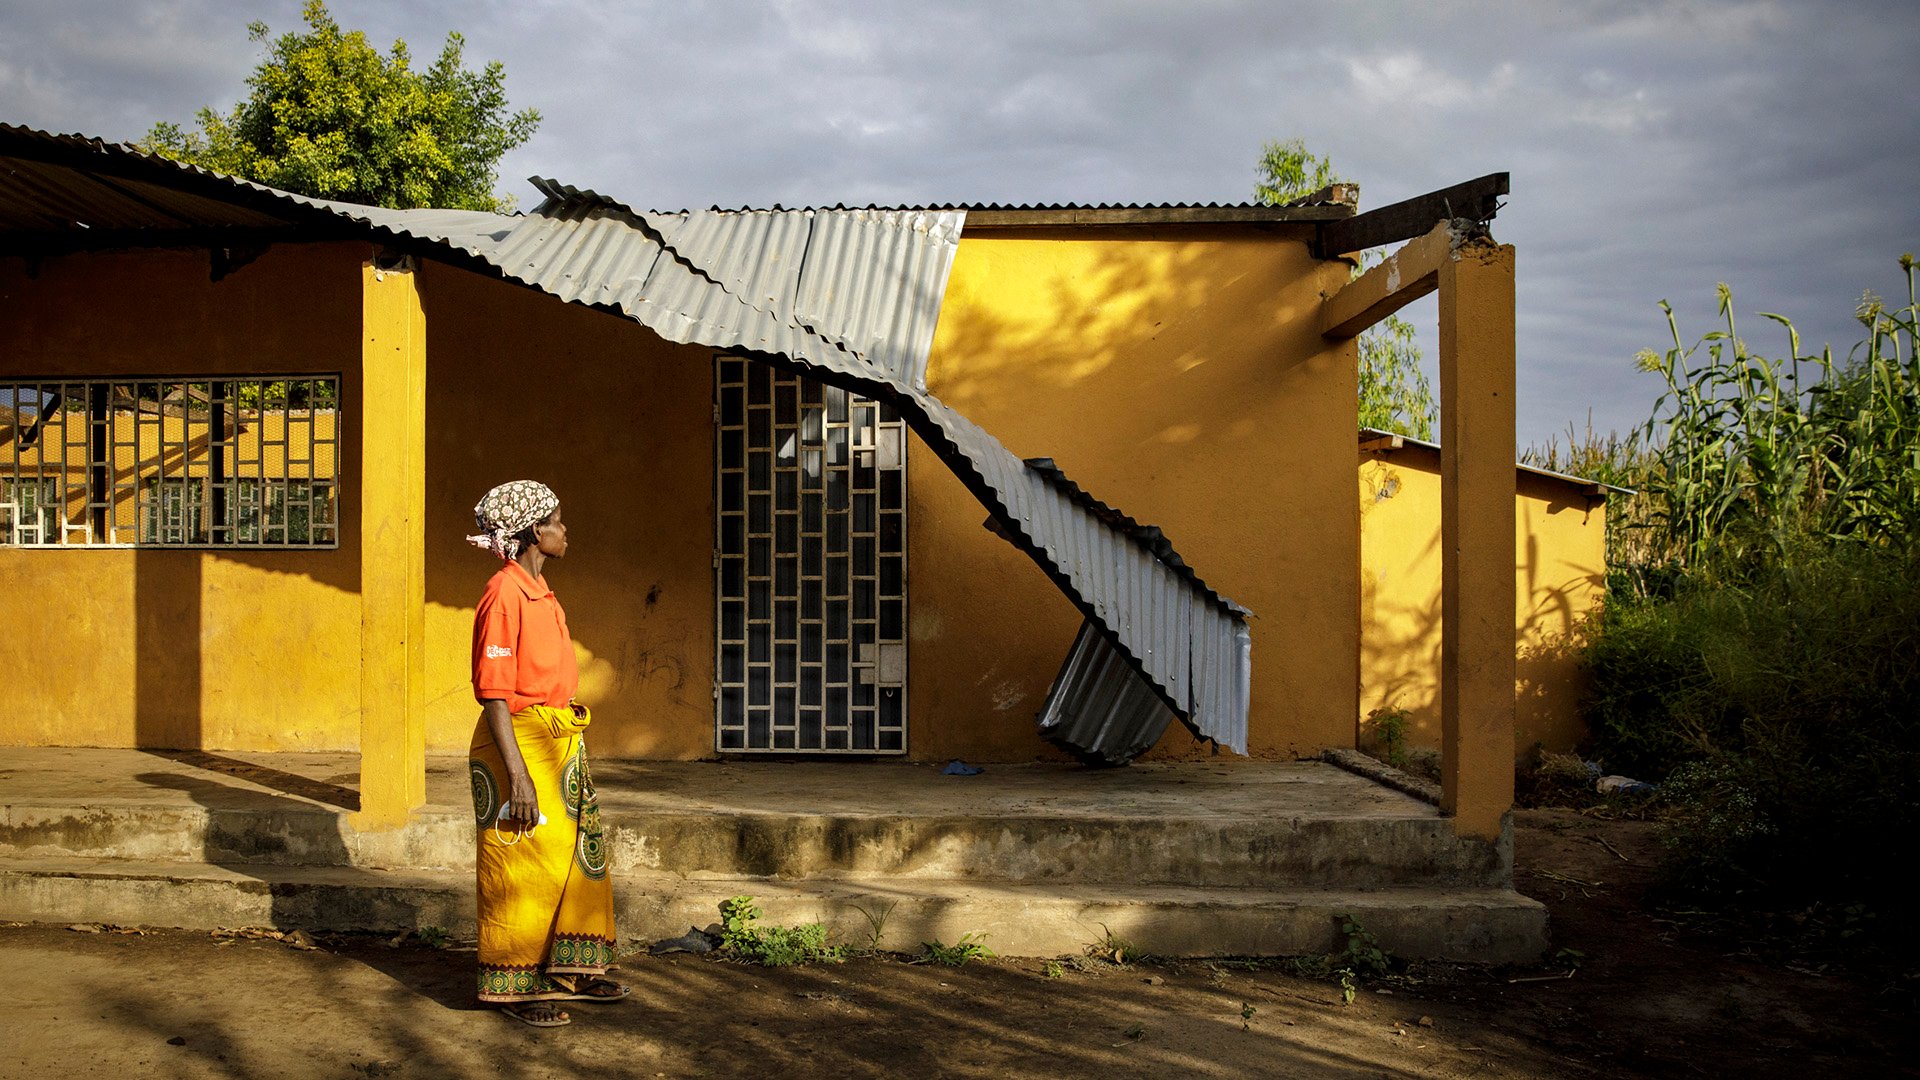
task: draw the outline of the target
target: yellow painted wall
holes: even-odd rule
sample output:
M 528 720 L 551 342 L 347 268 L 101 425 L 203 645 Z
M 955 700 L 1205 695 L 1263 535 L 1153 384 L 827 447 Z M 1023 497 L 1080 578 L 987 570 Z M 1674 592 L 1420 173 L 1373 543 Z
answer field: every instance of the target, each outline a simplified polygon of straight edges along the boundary
M 205 254 L 152 253 L 48 259 L 33 278 L 18 259 L 0 263 L 0 377 L 340 372 L 345 403 L 340 448 L 342 543 L 337 550 L 280 552 L 0 548 L 0 576 L 15 631 L 0 638 L 0 662 L 14 673 L 19 705 L 0 721 L 0 744 L 195 747 L 248 750 L 357 748 L 359 740 L 359 461 L 360 268 L 367 246 L 281 246 L 220 283 L 209 283 Z M 464 749 L 477 715 L 469 684 L 471 607 L 497 562 L 465 544 L 473 505 L 490 485 L 526 476 L 548 481 L 565 500 L 573 550 L 548 573 L 568 609 L 583 667 L 581 697 L 596 707 L 595 750 L 620 757 L 700 757 L 711 750 L 711 352 L 667 344 L 638 326 L 436 263 L 419 274 L 428 328 L 428 739 L 431 750 Z
M 1440 486 L 1438 454 L 1430 449 L 1409 446 L 1393 452 L 1361 454 L 1359 473 L 1361 520 L 1361 641 L 1360 718 L 1377 708 L 1401 707 L 1410 713 L 1409 743 L 1418 748 L 1437 749 L 1441 741 L 1438 694 L 1440 639 Z M 1517 473 L 1515 558 L 1517 678 L 1516 752 L 1524 757 L 1538 744 L 1555 751 L 1570 751 L 1586 733 L 1577 711 L 1582 679 L 1573 650 L 1573 635 L 1587 613 L 1597 607 L 1604 593 L 1605 507 L 1574 485 L 1522 471 Z
M 1355 390 L 1351 346 L 1329 346 L 1311 329 L 1321 294 L 1345 281 L 1345 266 L 1314 262 L 1296 233 L 1171 229 L 982 232 L 963 239 L 930 366 L 930 386 L 1024 456 L 1049 455 L 1094 494 L 1162 527 L 1213 585 L 1256 610 L 1252 746 L 1257 756 L 1287 756 L 1352 741 L 1357 518 L 1344 456 L 1324 452 L 1353 438 Z M 349 750 L 358 745 L 360 275 L 366 244 L 278 247 L 220 283 L 209 283 L 204 254 L 151 253 L 50 258 L 33 278 L 19 260 L 0 261 L 0 375 L 147 375 L 340 371 L 342 378 L 340 549 L 290 552 L 0 549 L 0 587 L 10 597 L 61 596 L 59 606 L 14 608 L 21 631 L 0 639 L 0 654 L 25 705 L 0 722 L 0 743 Z M 523 477 L 551 483 L 565 505 L 573 549 L 547 573 L 567 608 L 583 665 L 581 697 L 597 709 L 591 741 L 603 756 L 671 758 L 709 757 L 712 744 L 711 351 L 668 344 L 634 324 L 439 263 L 419 269 L 427 348 L 426 550 L 427 740 L 434 751 L 464 748 L 477 714 L 468 683 L 471 606 L 497 564 L 465 543 L 473 505 L 490 485 Z M 1049 755 L 1032 719 L 1078 624 L 1078 614 L 1025 556 L 979 527 L 985 512 L 923 445 L 910 456 L 910 757 L 1016 760 Z M 1178 726 L 1156 754 L 1204 753 Z
M 358 744 L 359 536 L 354 514 L 343 514 L 340 548 L 320 551 L 56 550 L 0 547 L 0 595 L 6 596 L 9 633 L 0 637 L 0 667 L 10 672 L 14 696 L 0 728 L 0 744 L 142 746 L 253 749 L 349 748 Z M 39 376 L 156 376 L 220 373 L 340 372 L 346 400 L 359 396 L 360 267 L 366 244 L 279 246 L 220 283 L 211 283 L 205 252 L 78 255 L 45 259 L 33 275 L 21 259 L 0 259 L 0 379 Z M 349 487 L 357 482 L 359 430 L 350 413 L 342 428 L 340 479 Z
M 499 562 L 463 540 L 474 528 L 472 508 L 489 487 L 514 479 L 540 479 L 559 495 L 569 532 L 570 554 L 547 565 L 546 576 L 566 609 L 583 672 L 579 697 L 596 710 L 589 738 L 594 753 L 612 757 L 689 758 L 712 756 L 713 609 L 712 350 L 668 343 L 636 324 L 440 263 L 423 266 L 419 284 L 427 325 L 427 621 L 428 749 L 465 749 L 478 715 L 470 684 L 471 609 Z
M 1161 528 L 1210 584 L 1255 611 L 1250 750 L 1261 758 L 1289 756 L 1352 743 L 1358 583 L 1350 458 L 1331 449 L 1351 444 L 1357 389 L 1352 344 L 1327 344 L 1313 328 L 1321 294 L 1346 282 L 1346 264 L 1315 262 L 1296 233 L 1163 228 L 969 231 L 961 242 L 933 346 L 928 388 L 1024 457 L 1049 456 L 1093 495 Z M 1025 556 L 979 527 L 985 513 L 929 451 L 916 446 L 910 475 L 910 738 L 913 757 L 1014 760 L 1045 756 L 1033 719 L 1079 624 L 1080 615 Z M 1176 723 L 1154 754 L 1180 757 L 1206 752 Z

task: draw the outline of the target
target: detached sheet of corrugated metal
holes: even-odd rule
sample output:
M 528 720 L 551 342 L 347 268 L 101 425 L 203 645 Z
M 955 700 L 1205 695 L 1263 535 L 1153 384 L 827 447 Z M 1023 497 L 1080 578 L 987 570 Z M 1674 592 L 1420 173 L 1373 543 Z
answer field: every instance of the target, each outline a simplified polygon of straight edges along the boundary
M 1054 688 L 1062 720 L 1071 702 L 1147 691 L 1184 718 L 1198 735 L 1246 751 L 1250 641 L 1242 609 L 1206 586 L 1159 534 L 1082 492 L 1047 462 L 1026 463 L 923 388 L 926 360 L 965 215 L 961 210 L 851 210 L 639 212 L 598 194 L 540 180 L 547 201 L 527 216 L 441 210 L 392 210 L 304 198 L 88 140 L 28 133 L 59 146 L 63 159 L 48 172 L 85 171 L 89 156 L 112 164 L 110 189 L 131 181 L 163 188 L 172 180 L 188 190 L 161 214 L 133 224 L 168 228 L 226 192 L 244 205 L 211 217 L 219 224 L 353 222 L 429 256 L 444 254 L 567 301 L 622 314 L 665 338 L 797 365 L 897 405 L 922 438 L 986 506 L 998 531 L 1032 557 L 1084 612 L 1097 645 L 1126 660 L 1140 686 L 1116 688 L 1112 663 L 1098 667 L 1097 686 L 1075 675 Z M 22 207 L 64 213 L 45 191 L 20 191 Z M 18 181 L 58 189 L 78 182 L 62 174 Z M 0 128 L 0 155 L 20 142 L 22 129 Z
M 1087 496 L 1051 466 L 1021 461 L 984 430 L 923 391 L 902 408 L 918 432 L 989 509 L 997 526 L 1042 567 L 1188 724 L 1200 736 L 1245 753 L 1250 692 L 1250 636 L 1244 620 L 1245 609 L 1206 586 L 1167 545 L 1159 552 L 1136 533 L 1147 529 Z
M 1175 716 L 1101 630 L 1091 622 L 1083 623 L 1038 715 L 1041 735 L 1089 763 L 1123 765 L 1154 745 Z

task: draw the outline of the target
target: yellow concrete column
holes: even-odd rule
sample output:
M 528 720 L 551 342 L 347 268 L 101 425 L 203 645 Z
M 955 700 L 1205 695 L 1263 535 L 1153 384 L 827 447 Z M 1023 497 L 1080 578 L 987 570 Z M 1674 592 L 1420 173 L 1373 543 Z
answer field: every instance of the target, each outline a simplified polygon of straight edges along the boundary
M 363 265 L 363 354 L 361 411 L 360 525 L 361 601 L 361 810 L 352 823 L 361 830 L 400 827 L 425 799 L 425 623 L 424 592 L 425 326 L 411 258 L 395 264 L 382 259 Z
M 1458 246 L 1439 268 L 1440 393 L 1442 506 L 1442 609 L 1441 690 L 1443 811 L 1452 815 L 1458 835 L 1495 840 L 1513 800 L 1515 700 L 1515 325 L 1514 248 L 1476 239 Z

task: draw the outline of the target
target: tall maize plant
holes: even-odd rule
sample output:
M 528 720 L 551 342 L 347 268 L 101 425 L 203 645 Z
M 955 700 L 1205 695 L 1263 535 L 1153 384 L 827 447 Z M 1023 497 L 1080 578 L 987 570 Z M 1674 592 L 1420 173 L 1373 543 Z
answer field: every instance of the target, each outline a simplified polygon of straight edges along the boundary
M 1899 260 L 1907 276 L 1908 304 L 1896 310 L 1869 292 L 1856 312 L 1867 334 L 1842 363 L 1826 348 L 1808 355 L 1791 320 L 1779 314 L 1761 314 L 1784 327 L 1791 352 L 1785 360 L 1754 353 L 1739 334 L 1729 288 L 1719 285 L 1719 313 L 1726 326 L 1685 347 L 1672 309 L 1663 302 L 1674 344 L 1664 355 L 1647 349 L 1637 357 L 1641 369 L 1660 375 L 1667 384 L 1636 441 L 1645 451 L 1639 524 L 1650 532 L 1640 554 L 1683 574 L 1713 566 L 1730 570 L 1798 544 L 1834 542 L 1909 545 L 1920 541 L 1920 356 L 1915 355 L 1916 323 L 1920 323 L 1913 255 Z

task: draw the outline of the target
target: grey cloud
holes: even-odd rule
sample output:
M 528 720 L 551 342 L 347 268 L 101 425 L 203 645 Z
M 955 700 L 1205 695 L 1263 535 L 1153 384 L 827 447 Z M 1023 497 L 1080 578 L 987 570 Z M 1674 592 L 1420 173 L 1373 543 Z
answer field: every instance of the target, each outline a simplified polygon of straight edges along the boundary
M 1731 282 L 1739 309 L 1790 312 L 1811 341 L 1853 342 L 1852 305 L 1862 287 L 1905 294 L 1894 258 L 1920 244 L 1920 208 L 1910 194 L 1920 146 L 1910 135 L 1910 51 L 1920 20 L 1912 4 L 1650 0 L 1554 5 L 1531 3 L 1325 5 L 1251 1 L 920 4 L 806 1 L 664 3 L 333 0 L 335 17 L 381 44 L 403 36 L 424 59 L 453 28 L 467 36 L 469 61 L 504 60 L 513 101 L 543 111 L 542 131 L 503 162 L 503 186 L 532 198 L 517 178 L 538 172 L 650 206 L 1006 201 L 1238 201 L 1250 196 L 1259 147 L 1265 139 L 1301 136 L 1363 185 L 1365 205 L 1378 205 L 1489 171 L 1511 170 L 1515 190 L 1495 233 L 1519 248 L 1520 438 L 1535 441 L 1592 412 L 1602 429 L 1643 420 L 1655 388 L 1630 368 L 1633 351 L 1666 338 L 1656 300 L 1672 299 L 1690 336 L 1710 328 L 1715 281 Z M 188 120 L 197 105 L 231 103 L 258 54 L 236 12 L 211 0 L 155 0 L 137 9 L 94 0 L 47 6 L 0 0 L 0 113 L 33 125 L 129 139 L 157 119 Z M 277 31 L 298 25 L 297 0 L 255 8 Z M 1746 314 L 1742 334 L 1764 349 L 1780 339 Z M 1431 300 L 1411 312 L 1431 353 Z

